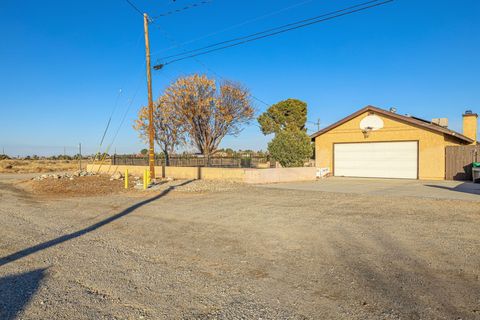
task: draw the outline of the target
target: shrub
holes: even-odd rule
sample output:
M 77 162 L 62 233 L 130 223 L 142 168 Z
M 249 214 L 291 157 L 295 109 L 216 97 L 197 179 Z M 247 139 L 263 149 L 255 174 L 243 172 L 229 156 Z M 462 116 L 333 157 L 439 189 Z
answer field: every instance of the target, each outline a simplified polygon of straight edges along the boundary
M 313 150 L 310 138 L 305 131 L 297 129 L 298 130 L 287 130 L 279 131 L 274 138 L 268 145 L 268 150 L 272 158 L 280 163 L 284 167 L 303 167 L 305 161 L 311 157 Z

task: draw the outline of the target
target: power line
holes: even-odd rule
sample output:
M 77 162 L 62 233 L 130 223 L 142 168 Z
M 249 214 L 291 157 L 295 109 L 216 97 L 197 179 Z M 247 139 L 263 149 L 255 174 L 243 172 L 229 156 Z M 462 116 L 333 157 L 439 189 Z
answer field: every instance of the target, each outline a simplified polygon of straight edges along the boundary
M 102 148 L 104 140 L 108 132 L 113 116 L 118 106 L 120 97 L 124 90 L 120 89 L 116 98 L 114 106 L 111 112 L 106 126 L 99 145 L 97 153 L 95 155 L 94 162 L 96 161 L 97 155 L 101 153 L 100 152 Z M 134 48 L 137 48 L 140 42 L 141 37 L 143 36 L 143 31 L 139 36 L 135 45 Z
M 140 84 L 139 84 L 134 94 L 133 98 L 131 98 L 119 125 L 116 131 L 110 144 L 107 149 L 106 153 L 108 153 L 108 151 L 114 143 L 117 137 L 119 132 L 123 125 L 127 115 L 131 108 L 139 90 L 140 86 Z
M 187 44 L 193 43 L 198 41 L 224 32 L 229 30 L 255 22 L 263 19 L 283 12 L 305 4 L 314 1 L 312 0 L 306 0 L 299 3 L 294 4 L 290 6 L 274 11 L 242 22 L 214 32 L 210 33 L 188 41 L 181 43 L 178 45 L 163 49 L 152 54 L 155 55 L 161 52 L 170 51 L 168 50 L 174 49 Z
M 117 97 L 115 101 L 114 107 L 111 112 L 110 116 L 107 122 L 107 124 L 100 142 L 100 149 L 104 141 L 104 139 L 107 133 L 113 116 L 117 108 L 119 99 L 122 92 L 122 89 L 120 89 L 118 93 Z
M 131 108 L 136 98 L 140 88 L 142 79 L 143 77 L 143 70 L 140 76 L 139 81 L 138 80 L 136 89 L 133 94 L 132 98 L 129 99 L 124 113 L 118 126 L 109 145 L 107 147 L 104 153 L 107 154 L 115 142 L 116 139 L 122 127 Z
M 385 1 L 345 12 L 336 14 L 323 19 L 317 20 L 274 32 L 262 35 L 257 37 L 251 38 L 252 36 L 265 33 L 266 31 L 259 32 L 248 36 L 242 37 L 236 39 L 247 39 L 245 40 L 228 45 L 201 52 L 165 62 L 163 65 L 165 65 L 180 61 L 198 56 L 221 50 L 251 42 L 294 30 L 315 24 L 331 20 L 337 18 L 355 13 L 369 9 L 395 1 L 393 0 L 387 0 Z M 220 45 L 219 43 L 197 49 L 188 51 L 190 53 L 199 51 L 207 48 L 214 47 Z M 165 59 L 169 57 L 182 56 L 188 53 L 182 53 L 162 58 Z M 231 40 L 221 42 L 223 43 L 227 43 L 235 41 L 235 39 Z M 340 12 L 348 9 L 341 9 L 334 12 Z M 333 15 L 333 13 L 322 15 L 323 16 Z M 379 1 L 377 0 L 367 2 L 369 3 Z
M 185 7 L 174 10 L 169 11 L 158 15 L 153 17 L 155 19 L 166 16 L 182 12 L 183 11 L 198 7 L 212 2 L 214 0 L 204 0 L 202 1 L 196 2 L 185 6 Z
M 309 121 L 305 121 L 308 123 L 313 124 L 317 126 L 317 131 L 320 131 L 320 118 L 318 118 L 316 122 Z
M 224 41 L 219 42 L 209 45 L 188 51 L 187 54 L 207 49 L 221 45 L 246 39 L 275 31 L 290 27 L 296 25 L 315 20 L 343 12 L 349 10 L 364 6 L 373 3 L 381 1 L 379 0 L 371 0 L 366 2 L 338 10 L 306 19 L 272 28 L 245 36 L 243 36 Z M 167 59 L 183 55 L 186 53 L 178 53 L 180 54 L 175 54 L 163 57 L 161 59 Z
M 143 13 L 134 3 L 129 0 L 126 0 L 127 3 L 137 12 L 143 17 Z
M 164 29 L 157 25 L 158 28 L 170 42 L 176 44 L 182 48 L 186 51 L 182 44 L 180 44 L 172 37 L 170 33 L 169 33 Z M 219 78 L 225 81 L 226 79 L 222 76 L 209 67 L 203 62 L 197 58 L 192 58 L 198 63 L 204 67 L 206 69 L 211 72 Z M 250 94 L 253 99 L 263 104 L 268 107 L 271 105 L 261 99 L 254 96 L 255 95 Z

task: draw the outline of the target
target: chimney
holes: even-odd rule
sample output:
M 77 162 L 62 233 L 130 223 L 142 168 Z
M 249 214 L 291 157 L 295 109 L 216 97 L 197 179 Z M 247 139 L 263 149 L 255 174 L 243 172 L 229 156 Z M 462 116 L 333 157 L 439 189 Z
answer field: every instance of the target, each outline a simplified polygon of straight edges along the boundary
M 471 144 L 476 144 L 477 142 L 478 120 L 478 114 L 474 113 L 470 110 L 466 110 L 464 114 L 463 115 L 463 135 L 475 141 Z

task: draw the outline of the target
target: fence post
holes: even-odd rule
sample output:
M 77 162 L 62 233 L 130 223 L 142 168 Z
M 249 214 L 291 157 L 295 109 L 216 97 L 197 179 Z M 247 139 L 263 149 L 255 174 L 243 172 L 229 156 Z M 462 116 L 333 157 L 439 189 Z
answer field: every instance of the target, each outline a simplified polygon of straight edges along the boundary
M 143 180 L 143 189 L 146 190 L 147 188 L 147 171 L 148 170 L 144 169 Z

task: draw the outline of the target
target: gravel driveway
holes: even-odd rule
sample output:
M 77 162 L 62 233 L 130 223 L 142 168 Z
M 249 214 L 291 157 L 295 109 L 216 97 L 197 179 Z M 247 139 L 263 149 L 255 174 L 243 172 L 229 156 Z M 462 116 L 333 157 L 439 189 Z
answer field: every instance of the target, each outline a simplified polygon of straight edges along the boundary
M 199 182 L 183 182 L 183 188 L 168 188 L 148 193 L 58 199 L 34 196 L 20 189 L 12 178 L 4 180 L 0 177 L 0 319 L 356 319 L 480 319 L 480 204 L 460 201 L 345 194 L 240 186 L 212 191 L 194 186 Z

